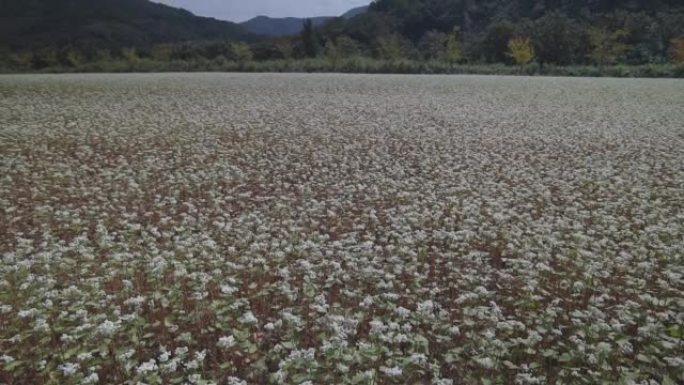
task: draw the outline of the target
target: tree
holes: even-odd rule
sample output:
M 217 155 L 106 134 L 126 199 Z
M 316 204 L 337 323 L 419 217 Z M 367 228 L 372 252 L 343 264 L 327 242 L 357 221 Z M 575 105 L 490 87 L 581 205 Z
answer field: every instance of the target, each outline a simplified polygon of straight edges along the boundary
M 684 64 L 684 37 L 680 37 L 678 38 L 672 39 L 671 44 L 671 53 L 673 61 L 677 64 Z
M 317 35 L 311 19 L 306 19 L 304 22 L 301 37 L 305 55 L 308 57 L 317 57 L 319 50 L 319 44 Z
M 339 49 L 335 43 L 331 40 L 328 40 L 324 48 L 326 58 L 334 68 L 337 66 L 342 57 Z
M 531 62 L 534 58 L 534 49 L 532 44 L 529 38 L 516 37 L 510 40 L 508 44 L 508 48 L 509 50 L 508 55 L 521 67 Z
M 403 58 L 405 55 L 406 51 L 405 47 L 407 43 L 405 41 L 399 34 L 392 35 L 378 38 L 376 42 L 377 46 L 377 51 L 378 55 L 381 59 L 390 60 L 397 60 Z
M 448 38 L 446 43 L 446 47 L 445 56 L 447 63 L 454 64 L 458 62 L 462 59 L 462 52 L 461 43 L 459 39 L 456 30 Z
M 579 59 L 578 50 L 581 45 L 581 38 L 582 34 L 574 23 L 564 15 L 558 12 L 547 13 L 547 14 L 534 22 L 532 27 L 534 35 L 533 37 L 535 53 L 541 67 L 547 63 L 559 65 L 567 65 L 572 63 Z
M 444 52 L 446 48 L 448 38 L 449 38 L 447 34 L 433 30 L 432 30 L 425 33 L 418 43 L 418 48 L 424 58 L 431 59 L 440 59 Z
M 335 40 L 335 44 L 341 56 L 347 58 L 357 56 L 360 54 L 360 47 L 358 42 L 348 36 L 343 35 L 336 38 Z
M 155 60 L 165 62 L 170 61 L 173 53 L 172 46 L 168 44 L 163 44 L 154 47 L 151 51 L 151 57 Z
M 507 21 L 491 24 L 486 32 L 482 45 L 482 54 L 488 63 L 500 63 L 508 61 L 508 57 L 506 54 L 508 46 L 508 42 L 516 35 L 516 26 Z
M 591 28 L 589 31 L 590 42 L 592 49 L 590 56 L 595 63 L 602 67 L 607 64 L 614 64 L 627 49 L 629 47 L 621 41 L 625 36 L 625 32 L 622 30 L 617 30 L 612 32 L 604 28 Z
M 137 52 L 135 48 L 123 48 L 121 51 L 121 57 L 126 61 L 130 63 L 134 63 L 138 61 L 139 59 Z
M 357 16 L 347 21 L 344 29 L 344 33 L 362 44 L 370 47 L 376 39 L 383 36 L 388 36 L 395 32 L 397 21 L 393 16 L 384 13 L 374 12 L 368 12 Z
M 67 51 L 64 58 L 67 65 L 71 67 L 77 67 L 81 65 L 84 61 L 84 57 L 83 56 L 80 52 L 75 49 L 72 48 Z
M 293 55 L 294 51 L 294 46 L 292 42 L 288 39 L 284 39 L 277 42 L 276 42 L 275 46 L 277 51 L 279 52 L 283 59 L 291 59 Z
M 33 68 L 39 69 L 58 66 L 60 64 L 58 52 L 54 47 L 49 47 L 42 49 L 32 55 L 32 64 Z
M 93 61 L 101 63 L 105 63 L 113 61 L 112 60 L 112 56 L 110 51 L 106 49 L 101 49 L 96 51 L 93 57 Z
M 30 52 L 21 52 L 10 55 L 10 61 L 12 65 L 20 69 L 30 69 L 32 65 L 33 61 L 33 54 Z
M 235 61 L 242 63 L 249 61 L 253 59 L 253 54 L 248 44 L 241 42 L 235 42 L 230 44 L 229 48 L 230 54 L 230 58 Z

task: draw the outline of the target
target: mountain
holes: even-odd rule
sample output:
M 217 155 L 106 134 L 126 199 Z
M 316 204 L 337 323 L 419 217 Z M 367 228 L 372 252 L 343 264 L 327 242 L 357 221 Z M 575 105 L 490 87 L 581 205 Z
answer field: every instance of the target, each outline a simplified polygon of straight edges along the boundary
M 247 31 L 256 35 L 272 37 L 295 35 L 301 32 L 305 18 L 285 17 L 287 18 L 273 18 L 265 16 L 259 16 L 239 24 Z M 311 19 L 314 26 L 320 26 L 334 17 L 315 17 Z
M 251 35 L 237 24 L 204 17 L 198 17 L 187 11 L 145 0 L 0 0 L 0 46 L 24 50 L 46 47 L 72 46 L 87 49 L 134 47 L 147 47 L 155 44 L 187 41 L 210 40 L 214 39 L 249 40 Z
M 410 0 L 376 0 L 370 5 L 369 12 L 376 12 L 391 17 L 400 34 L 414 40 L 431 30 L 448 32 L 456 25 L 465 33 L 475 33 L 485 30 L 494 23 L 508 21 L 519 24 L 527 20 L 535 20 L 555 14 L 581 22 L 591 22 L 598 17 L 616 16 L 617 20 L 629 14 L 640 14 L 652 16 L 659 13 L 668 13 L 680 11 L 684 4 L 683 0 Z
M 368 11 L 369 7 L 370 6 L 361 6 L 352 9 L 343 14 L 341 17 L 345 19 L 349 19 L 364 13 Z
M 276 37 L 296 35 L 302 31 L 302 27 L 306 18 L 296 18 L 292 17 L 282 18 L 273 18 L 265 16 L 259 16 L 240 24 L 249 32 L 256 35 L 271 37 Z M 370 6 L 361 6 L 350 10 L 339 17 L 348 19 L 361 14 L 367 11 Z M 328 16 L 310 18 L 314 26 L 319 27 L 336 17 Z

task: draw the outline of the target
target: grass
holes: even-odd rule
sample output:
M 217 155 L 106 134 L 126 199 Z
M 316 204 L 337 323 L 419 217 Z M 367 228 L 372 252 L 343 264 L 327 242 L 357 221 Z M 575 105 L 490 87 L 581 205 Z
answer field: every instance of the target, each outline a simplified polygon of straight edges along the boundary
M 553 76 L 590 77 L 633 77 L 656 78 L 684 78 L 684 66 L 671 64 L 619 65 L 601 67 L 593 66 L 545 66 L 541 68 L 536 64 L 522 67 L 499 64 L 454 64 L 438 61 L 394 60 L 390 61 L 365 58 L 352 58 L 333 63 L 325 59 L 279 60 L 238 62 L 197 59 L 185 61 L 179 60 L 167 62 L 161 62 L 149 59 L 140 59 L 134 62 L 118 61 L 85 63 L 76 67 L 65 67 L 61 66 L 44 68 L 37 73 L 79 73 L 166 72 L 240 72 L 327 73 L 415 74 L 463 74 Z M 10 68 L 0 68 L 0 73 L 14 73 Z

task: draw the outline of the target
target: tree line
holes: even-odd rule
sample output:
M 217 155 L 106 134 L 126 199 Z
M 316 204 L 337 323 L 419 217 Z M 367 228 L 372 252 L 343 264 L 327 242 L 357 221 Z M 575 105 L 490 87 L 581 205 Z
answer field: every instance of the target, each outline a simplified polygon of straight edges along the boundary
M 676 1 L 660 0 L 611 0 L 483 0 L 377 0 L 371 4 L 369 11 L 349 19 L 337 18 L 317 28 L 310 20 L 305 21 L 300 35 L 291 37 L 257 40 L 249 43 L 223 40 L 161 44 L 145 47 L 114 48 L 46 47 L 29 51 L 0 51 L 0 65 L 9 68 L 36 70 L 56 67 L 79 68 L 89 63 L 146 63 L 191 62 L 200 67 L 214 65 L 220 67 L 229 63 L 310 60 L 324 60 L 332 70 L 347 59 L 360 58 L 387 61 L 428 61 L 454 65 L 477 64 L 503 64 L 513 66 L 597 66 L 684 63 L 684 7 Z

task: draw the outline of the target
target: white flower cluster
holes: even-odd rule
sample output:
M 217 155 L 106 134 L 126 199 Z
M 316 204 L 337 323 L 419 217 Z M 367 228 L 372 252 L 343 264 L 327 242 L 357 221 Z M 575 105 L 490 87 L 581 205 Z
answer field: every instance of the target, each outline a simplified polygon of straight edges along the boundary
M 23 384 L 59 383 L 202 384 L 552 384 L 684 384 L 684 117 L 682 80 L 644 80 L 421 76 L 172 74 L 130 75 L 0 76 L 0 382 Z

